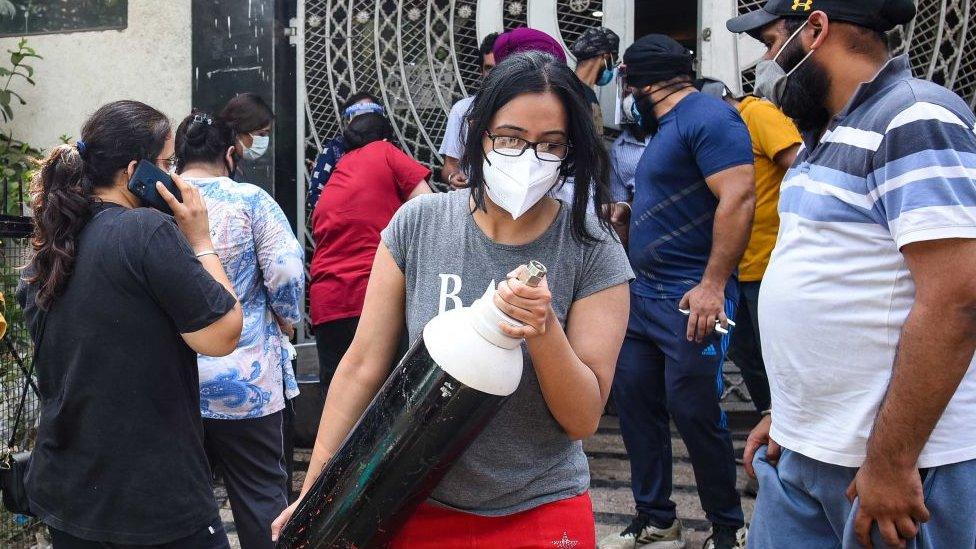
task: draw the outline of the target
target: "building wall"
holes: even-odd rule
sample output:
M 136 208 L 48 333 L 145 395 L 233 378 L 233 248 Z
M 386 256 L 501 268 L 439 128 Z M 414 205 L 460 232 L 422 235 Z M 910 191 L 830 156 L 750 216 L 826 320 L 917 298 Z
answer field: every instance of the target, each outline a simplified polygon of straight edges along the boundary
M 119 99 L 139 100 L 159 109 L 176 122 L 189 112 L 191 105 L 191 0 L 129 0 L 128 27 L 124 30 L 29 36 L 28 42 L 44 59 L 33 59 L 36 87 L 23 82 L 13 88 L 27 100 L 27 105 L 14 104 L 15 117 L 11 124 L 15 137 L 42 148 L 57 144 L 60 135 L 66 134 L 76 139 L 83 121 L 101 105 Z M 18 38 L 0 38 L 0 52 L 15 48 Z

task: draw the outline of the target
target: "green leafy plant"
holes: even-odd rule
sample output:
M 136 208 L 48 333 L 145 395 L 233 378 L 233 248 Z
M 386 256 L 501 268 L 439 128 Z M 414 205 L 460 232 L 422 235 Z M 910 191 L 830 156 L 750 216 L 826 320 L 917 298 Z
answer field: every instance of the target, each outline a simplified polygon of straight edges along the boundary
M 11 84 L 17 79 L 22 79 L 34 86 L 34 67 L 23 62 L 32 58 L 41 59 L 34 49 L 28 46 L 27 38 L 23 38 L 19 41 L 17 50 L 9 50 L 11 68 L 0 67 L 0 78 L 7 76 L 6 83 L 0 91 L 0 110 L 5 123 L 13 119 L 12 99 L 16 98 L 22 106 L 27 102 L 17 93 L 11 89 Z
M 24 215 L 24 203 L 33 169 L 35 159 L 41 155 L 41 151 L 27 143 L 15 139 L 12 130 L 8 127 L 0 131 L 0 184 L 3 194 L 0 204 L 0 213 L 10 215 Z M 34 76 L 35 71 L 32 65 L 25 63 L 26 60 L 42 58 L 33 48 L 29 47 L 26 39 L 21 39 L 16 49 L 8 50 L 10 64 L 7 68 L 0 66 L 0 79 L 6 76 L 3 86 L 0 90 L 0 114 L 7 125 L 14 118 L 13 103 L 15 99 L 19 105 L 26 105 L 26 100 L 11 87 L 19 82 L 25 82 L 32 86 L 35 85 Z

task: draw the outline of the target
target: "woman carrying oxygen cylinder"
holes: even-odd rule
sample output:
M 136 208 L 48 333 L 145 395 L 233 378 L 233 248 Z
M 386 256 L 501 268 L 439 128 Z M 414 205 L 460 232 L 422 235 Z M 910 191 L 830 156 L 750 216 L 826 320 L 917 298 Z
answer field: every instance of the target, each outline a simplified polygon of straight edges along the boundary
M 609 202 L 607 157 L 591 117 L 582 84 L 569 67 L 546 54 L 531 52 L 510 56 L 490 74 L 473 104 L 462 169 L 470 175 L 470 188 L 442 194 L 424 195 L 403 205 L 384 232 L 373 265 L 359 328 L 332 381 L 302 494 L 306 494 L 388 376 L 404 323 L 411 341 L 417 340 L 427 322 L 443 311 L 469 305 L 491 286 L 498 286 L 495 304 L 525 327 L 499 326 L 509 336 L 525 339 L 523 377 L 517 390 L 395 537 L 392 548 L 552 546 L 561 543 L 589 549 L 596 545 L 587 464 L 580 442 L 597 430 L 625 333 L 629 308 L 628 282 L 634 277 L 623 248 L 612 232 L 602 206 Z M 533 289 L 515 278 L 530 260 L 540 260 L 550 271 L 543 283 Z M 549 190 L 570 175 L 577 181 L 572 205 L 549 197 Z M 280 515 L 271 529 L 276 537 L 298 506 L 298 501 Z M 586 211 L 592 193 L 597 208 Z

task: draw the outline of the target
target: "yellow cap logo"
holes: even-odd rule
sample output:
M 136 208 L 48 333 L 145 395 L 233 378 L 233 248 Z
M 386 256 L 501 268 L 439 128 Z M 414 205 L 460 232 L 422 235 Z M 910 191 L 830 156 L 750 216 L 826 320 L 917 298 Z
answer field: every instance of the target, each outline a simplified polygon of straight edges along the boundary
M 810 11 L 812 8 L 813 0 L 794 0 L 794 2 L 791 9 L 794 11 L 798 11 L 801 9 L 804 11 Z

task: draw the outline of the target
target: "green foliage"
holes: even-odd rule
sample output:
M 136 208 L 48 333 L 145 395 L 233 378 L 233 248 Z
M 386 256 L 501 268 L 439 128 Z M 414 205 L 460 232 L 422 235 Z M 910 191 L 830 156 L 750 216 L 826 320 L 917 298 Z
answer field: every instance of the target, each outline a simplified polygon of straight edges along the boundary
M 24 205 L 29 196 L 30 181 L 34 170 L 36 159 L 41 155 L 41 151 L 32 147 L 28 144 L 14 140 L 8 133 L 0 133 L 0 189 L 5 191 L 4 195 L 0 200 L 0 213 L 18 216 L 25 215 Z
M 0 78 L 7 76 L 6 84 L 0 91 L 0 110 L 5 123 L 13 119 L 12 99 L 16 98 L 20 105 L 25 105 L 26 101 L 17 93 L 10 89 L 12 83 L 17 79 L 22 79 L 31 85 L 35 85 L 33 66 L 25 64 L 24 61 L 32 58 L 41 59 L 34 49 L 28 46 L 26 37 L 19 41 L 17 50 L 8 50 L 10 57 L 10 68 L 0 66 Z
M 3 195 L 0 199 L 0 213 L 11 215 L 24 215 L 24 203 L 29 194 L 29 186 L 34 166 L 34 160 L 41 155 L 41 151 L 24 142 L 16 140 L 9 127 L 0 131 L 0 185 Z M 8 50 L 10 66 L 0 66 L 0 78 L 7 77 L 3 86 L 0 90 L 0 114 L 6 124 L 14 118 L 14 100 L 20 105 L 27 104 L 22 96 L 10 88 L 17 82 L 26 82 L 31 86 L 35 85 L 34 74 L 34 67 L 24 62 L 30 59 L 41 59 L 34 49 L 28 46 L 27 40 L 22 38 L 19 42 L 16 50 Z

